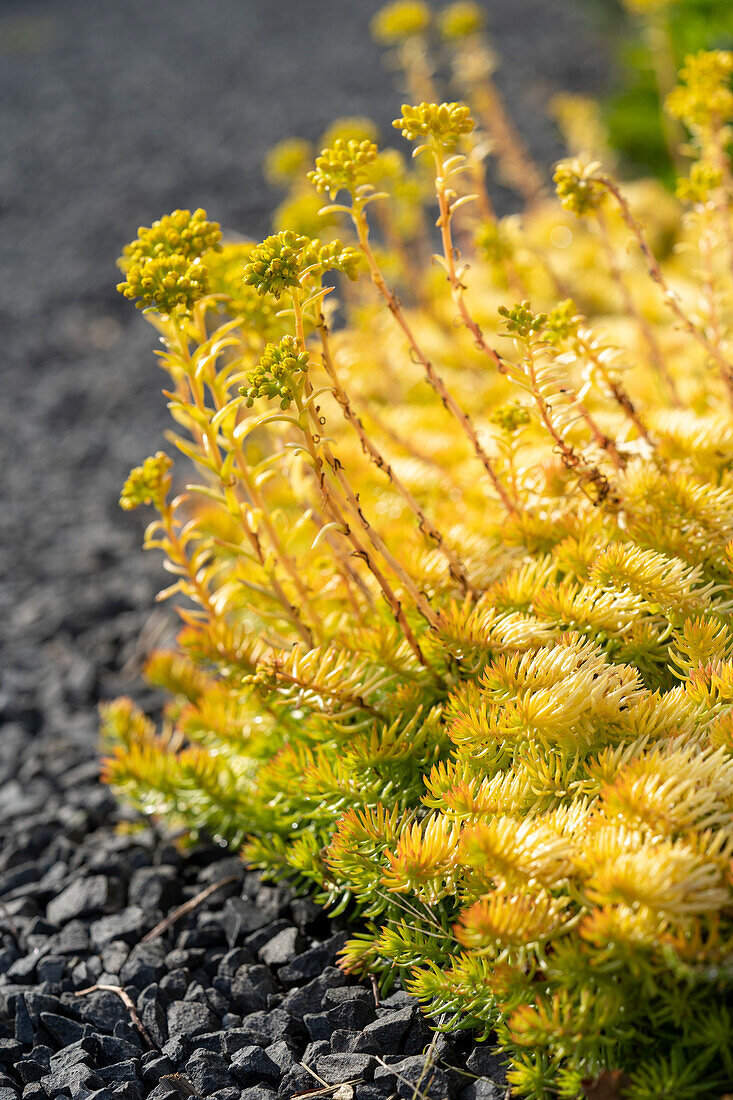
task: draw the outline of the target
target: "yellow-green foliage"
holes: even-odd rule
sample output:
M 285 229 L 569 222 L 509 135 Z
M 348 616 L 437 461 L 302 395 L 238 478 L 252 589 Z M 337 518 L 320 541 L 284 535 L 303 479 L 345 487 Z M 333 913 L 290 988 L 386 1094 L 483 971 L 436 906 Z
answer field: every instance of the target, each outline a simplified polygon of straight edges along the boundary
M 249 837 L 248 858 L 273 874 L 295 876 L 336 909 L 348 908 L 366 923 L 344 951 L 348 968 L 401 975 L 434 1016 L 495 1035 L 511 1062 L 510 1079 L 519 1095 L 576 1097 L 585 1078 L 633 1099 L 711 1097 L 733 1085 L 733 621 L 733 244 L 727 84 L 731 58 L 691 58 L 672 106 L 689 126 L 694 162 L 676 200 L 651 181 L 623 188 L 596 162 L 567 161 L 555 173 L 560 200 L 535 194 L 520 218 L 495 220 L 483 184 L 484 120 L 459 103 L 405 105 L 396 126 L 418 145 L 414 164 L 374 147 L 362 120 L 346 121 L 319 156 L 311 180 L 339 201 L 323 215 L 344 237 L 326 244 L 281 227 L 259 247 L 230 244 L 215 252 L 145 252 L 155 227 L 127 251 L 125 294 L 137 289 L 162 340 L 175 445 L 196 471 L 172 474 L 160 453 L 132 474 L 121 499 L 126 508 L 151 500 L 158 511 L 145 543 L 164 552 L 184 623 L 175 653 L 152 655 L 147 675 L 172 693 L 161 731 L 123 699 L 105 708 L 106 778 L 143 810 L 194 834 L 202 828 L 236 846 Z M 429 12 L 420 3 L 393 6 L 377 27 L 383 39 L 422 41 Z M 471 5 L 461 4 L 442 28 L 464 48 L 483 49 Z M 128 266 L 171 259 L 170 297 L 156 296 Z M 290 144 L 269 167 L 300 196 L 302 146 Z M 209 292 L 177 291 L 180 266 L 205 268 Z M 185 230 L 191 216 L 177 212 L 170 223 Z

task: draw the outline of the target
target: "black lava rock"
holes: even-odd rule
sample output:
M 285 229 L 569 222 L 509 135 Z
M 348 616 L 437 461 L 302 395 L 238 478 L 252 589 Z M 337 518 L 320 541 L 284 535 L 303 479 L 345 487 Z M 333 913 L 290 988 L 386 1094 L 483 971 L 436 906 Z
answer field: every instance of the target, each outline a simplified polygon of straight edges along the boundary
M 278 1095 L 284 1098 L 289 1098 L 303 1092 L 315 1089 L 319 1087 L 316 1078 L 304 1068 L 300 1065 L 296 1065 L 285 1075 L 280 1084 Z
M 506 1092 L 506 1086 L 497 1084 L 485 1077 L 480 1077 L 468 1085 L 460 1094 L 460 1100 L 504 1100 Z
M 297 928 L 291 926 L 285 928 L 264 944 L 259 953 L 261 961 L 269 966 L 281 966 L 291 961 L 302 945 L 302 937 Z
M 156 1050 L 142 1056 L 141 1063 L 140 1075 L 143 1081 L 149 1084 L 158 1082 L 163 1075 L 168 1075 L 174 1072 L 174 1064 L 166 1055 L 158 1054 Z
M 190 1038 L 211 1030 L 218 1025 L 218 1020 L 206 1005 L 195 1001 L 186 1002 L 176 1002 L 169 1006 L 167 1013 L 168 1032 L 170 1038 Z
M 15 1038 L 17 1042 L 25 1046 L 33 1044 L 34 1034 L 33 1024 L 28 1009 L 25 996 L 22 996 L 17 999 L 15 1009 Z
M 279 1076 L 284 1076 L 298 1061 L 297 1048 L 291 1041 L 280 1039 L 265 1048 L 265 1052 L 269 1059 L 277 1068 Z
M 84 1033 L 84 1025 L 67 1017 L 43 1011 L 40 1015 L 40 1021 L 45 1029 L 56 1043 L 63 1047 L 75 1042 L 81 1038 Z
M 128 1010 L 120 998 L 114 993 L 107 991 L 97 991 L 87 996 L 78 998 L 77 1009 L 82 1020 L 91 1024 L 96 1028 L 107 1033 L 111 1033 L 119 1022 L 127 1023 L 129 1016 Z
M 405 1035 L 412 1024 L 418 1012 L 418 1008 L 416 1004 L 404 1008 L 395 1010 L 387 1009 L 379 1009 L 377 1019 L 367 1024 L 359 1034 L 354 1050 L 359 1051 L 383 1054 L 397 1054 L 400 1050 Z
M 127 1059 L 97 1070 L 105 1084 L 114 1084 L 138 1080 L 138 1068 L 137 1059 Z
M 244 966 L 237 971 L 234 979 L 229 982 L 229 994 L 232 1004 L 241 1015 L 248 1015 L 266 1007 L 268 996 L 275 993 L 276 987 L 270 973 L 265 967 L 255 966 Z
M 269 1056 L 261 1046 L 252 1044 L 243 1047 L 234 1054 L 231 1061 L 231 1072 L 234 1079 L 243 1086 L 261 1082 L 263 1078 L 277 1081 L 281 1075 L 280 1068 Z
M 52 1097 L 63 1096 L 72 1096 L 83 1088 L 91 1091 L 103 1087 L 103 1080 L 84 1062 L 79 1062 L 70 1066 L 61 1066 L 42 1078 L 41 1082 L 48 1096 Z
M 376 1064 L 374 1059 L 364 1054 L 334 1053 L 317 1058 L 315 1064 L 316 1073 L 331 1086 L 348 1082 L 365 1081 L 372 1077 Z
M 220 922 L 225 933 L 227 942 L 231 948 L 241 942 L 247 936 L 270 923 L 270 916 L 259 909 L 248 898 L 232 897 L 226 900 Z
M 125 985 L 131 985 L 137 989 L 141 989 L 155 982 L 165 974 L 164 958 L 166 953 L 163 945 L 157 942 L 146 944 L 138 944 L 133 947 L 128 957 L 121 967 L 120 974 L 121 982 Z
M 339 952 L 348 940 L 348 934 L 344 932 L 333 936 L 323 943 L 315 946 L 293 959 L 287 966 L 283 966 L 278 972 L 278 976 L 284 985 L 288 986 L 302 983 L 321 974 L 326 967 L 333 965 Z
M 49 921 L 54 924 L 61 925 L 72 919 L 86 915 L 110 912 L 121 905 L 123 898 L 122 884 L 119 879 L 96 874 L 88 878 L 77 879 L 48 903 L 46 914 Z
M 219 962 L 217 969 L 217 974 L 223 977 L 233 978 L 241 968 L 254 963 L 254 959 L 250 952 L 243 948 L 239 947 L 228 951 L 222 957 Z
M 239 1094 L 239 1100 L 273 1100 L 278 1095 L 274 1090 L 262 1085 L 255 1085 L 255 1086 L 245 1089 Z
M 186 1075 L 198 1092 L 205 1096 L 209 1096 L 218 1089 L 228 1087 L 232 1082 L 226 1060 L 219 1054 L 210 1051 L 200 1050 L 193 1054 L 186 1063 L 184 1071 Z
M 92 944 L 97 950 L 101 950 L 116 939 L 132 944 L 140 940 L 146 930 L 147 920 L 143 910 L 138 906 L 131 906 L 112 915 L 100 918 L 91 925 L 89 931 Z
M 243 1019 L 241 1032 L 255 1045 L 266 1046 L 278 1040 L 290 1038 L 297 1040 L 302 1033 L 302 1026 L 294 1017 L 280 1009 L 276 1008 L 269 1012 L 258 1012 L 250 1014 Z
M 501 1085 L 505 1085 L 506 1079 L 506 1057 L 492 1050 L 490 1043 L 486 1042 L 477 1045 L 468 1057 L 466 1065 L 469 1071 L 481 1077 L 485 1077 Z
M 412 1098 L 415 1094 L 415 1089 L 419 1087 L 420 1095 L 431 1100 L 445 1100 L 454 1093 L 449 1077 L 441 1068 L 435 1065 L 426 1066 L 426 1058 L 421 1055 L 416 1055 L 385 1066 L 378 1065 L 374 1073 L 375 1082 L 386 1079 L 392 1089 L 405 1098 Z
M 180 900 L 180 882 L 175 868 L 165 865 L 152 867 L 144 867 L 135 871 L 130 880 L 128 895 L 130 904 L 138 906 L 145 911 L 153 911 L 166 910 L 178 904 Z
M 323 1006 L 323 999 L 327 990 L 333 988 L 337 988 L 346 984 L 346 978 L 343 972 L 333 967 L 327 967 L 318 977 L 302 986 L 295 988 L 288 992 L 279 1007 L 295 1016 L 302 1017 L 306 1014 L 319 1012 Z
M 335 1030 L 361 1030 L 374 1019 L 374 1006 L 370 1007 L 361 1000 L 345 1001 L 325 1012 L 304 1016 L 304 1022 L 309 1034 L 312 1039 L 328 1039 Z
M 161 1004 L 153 1000 L 143 1002 L 140 1011 L 141 1020 L 152 1040 L 161 1049 L 169 1039 L 169 1027 L 166 1012 Z

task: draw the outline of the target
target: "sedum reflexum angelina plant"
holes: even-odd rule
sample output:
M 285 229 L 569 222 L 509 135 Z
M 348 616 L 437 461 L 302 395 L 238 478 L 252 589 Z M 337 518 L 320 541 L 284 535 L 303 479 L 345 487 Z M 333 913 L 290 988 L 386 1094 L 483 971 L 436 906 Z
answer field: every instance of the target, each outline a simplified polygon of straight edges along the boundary
M 465 102 L 405 104 L 394 126 L 414 149 L 412 168 L 395 150 L 379 150 L 363 120 L 343 121 L 302 181 L 303 144 L 290 143 L 269 162 L 291 180 L 287 222 L 259 245 L 227 241 L 203 212 L 178 211 L 141 232 L 122 258 L 122 293 L 138 302 L 157 331 L 174 429 L 168 439 L 196 471 L 180 474 L 161 451 L 131 473 L 122 493 L 123 507 L 154 506 L 145 544 L 163 551 L 183 623 L 175 650 L 151 654 L 146 675 L 171 697 L 159 729 L 124 698 L 104 709 L 105 777 L 123 795 L 176 831 L 213 834 L 271 874 L 295 878 L 335 911 L 349 910 L 360 922 L 342 960 L 352 972 L 399 975 L 443 1026 L 470 1026 L 506 1051 L 513 1088 L 521 1096 L 712 1097 L 733 1084 L 733 311 L 730 54 L 691 56 L 668 106 L 688 129 L 692 158 L 675 200 L 653 182 L 622 187 L 597 163 L 566 161 L 555 170 L 556 198 L 534 194 L 521 219 L 496 220 L 482 185 L 481 154 L 489 142 Z M 306 187 L 325 205 L 316 237 Z M 403 20 L 421 6 L 399 5 Z

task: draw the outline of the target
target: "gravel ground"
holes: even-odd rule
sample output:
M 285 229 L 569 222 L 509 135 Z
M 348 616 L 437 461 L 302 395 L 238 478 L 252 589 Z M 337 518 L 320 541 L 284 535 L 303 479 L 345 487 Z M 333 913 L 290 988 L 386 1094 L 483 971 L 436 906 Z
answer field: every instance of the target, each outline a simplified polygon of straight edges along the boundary
M 425 1065 L 426 1027 L 401 991 L 377 1007 L 370 985 L 349 983 L 332 965 L 344 934 L 308 902 L 261 883 L 218 849 L 199 849 L 183 858 L 159 835 L 116 831 L 125 816 L 96 778 L 96 703 L 124 691 L 154 709 L 158 700 L 135 680 L 146 647 L 171 635 L 174 619 L 152 599 L 164 576 L 156 559 L 139 551 L 143 519 L 118 511 L 116 500 L 128 468 L 158 447 L 167 421 L 152 354 L 153 332 L 115 292 L 115 257 L 137 228 L 176 206 L 203 206 L 225 225 L 253 236 L 265 234 L 274 197 L 265 190 L 259 167 L 267 146 L 294 132 L 315 139 L 336 114 L 369 114 L 387 131 L 401 96 L 366 31 L 376 0 L 207 0 L 4 0 L 0 12 L 0 251 L 2 529 L 0 563 L 0 1099 L 215 1097 L 258 1100 L 320 1087 L 303 1062 L 330 1086 L 352 1081 L 356 1100 L 411 1094 Z M 493 0 L 487 3 L 494 39 L 505 61 L 499 77 L 511 109 L 537 157 L 547 165 L 561 152 L 540 108 L 556 88 L 598 89 L 608 68 L 599 35 L 587 23 L 588 0 Z M 423 1095 L 484 1100 L 504 1095 L 496 1059 L 465 1037 L 438 1039 L 435 1066 L 419 1084 Z M 224 878 L 227 883 L 149 944 L 139 942 L 164 915 Z M 109 991 L 77 995 L 94 984 L 119 987 L 128 999 Z

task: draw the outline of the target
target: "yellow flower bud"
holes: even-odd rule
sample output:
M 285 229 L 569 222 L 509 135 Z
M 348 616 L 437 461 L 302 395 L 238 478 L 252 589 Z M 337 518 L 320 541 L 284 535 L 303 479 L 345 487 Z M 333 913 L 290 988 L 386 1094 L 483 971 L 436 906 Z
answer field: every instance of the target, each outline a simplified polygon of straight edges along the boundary
M 120 506 L 126 510 L 132 510 L 143 504 L 151 503 L 160 510 L 164 502 L 171 483 L 170 471 L 173 465 L 172 460 L 163 452 L 159 451 L 153 456 L 148 457 L 141 466 L 135 467 L 130 473 L 124 485 L 119 501 Z
M 733 90 L 730 85 L 733 68 L 733 52 L 720 50 L 702 51 L 687 57 L 680 73 L 681 83 L 667 96 L 666 109 L 672 116 L 680 119 L 691 130 L 707 130 L 726 123 L 733 118 Z
M 425 31 L 430 24 L 431 16 L 430 9 L 419 0 L 397 0 L 379 11 L 372 22 L 372 32 L 376 40 L 387 44 L 398 43 Z
M 481 30 L 484 24 L 484 15 L 480 7 L 471 0 L 460 0 L 444 9 L 439 18 L 439 29 L 442 36 L 447 40 L 454 40 L 469 37 Z
M 405 138 L 410 141 L 432 140 L 438 147 L 451 148 L 457 144 L 461 136 L 470 133 L 475 126 L 468 105 L 455 102 L 438 104 L 424 102 L 416 106 L 402 104 L 402 116 L 392 122 L 393 127 L 400 130 Z
M 378 153 L 377 145 L 370 140 L 344 139 L 338 138 L 332 147 L 323 149 L 321 153 L 316 159 L 316 168 L 307 175 L 319 192 L 327 192 L 333 197 L 341 190 L 347 191 L 353 196 L 358 186 L 366 182 L 368 174 L 368 166 L 376 160 Z

